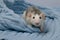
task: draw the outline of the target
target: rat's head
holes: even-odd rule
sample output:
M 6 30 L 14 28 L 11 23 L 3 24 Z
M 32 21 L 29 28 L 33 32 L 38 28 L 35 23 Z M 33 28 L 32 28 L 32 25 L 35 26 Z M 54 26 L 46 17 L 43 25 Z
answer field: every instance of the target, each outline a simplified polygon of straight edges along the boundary
M 45 19 L 44 14 L 40 13 L 42 14 L 32 14 L 31 18 L 29 19 L 32 21 L 30 21 L 32 25 L 39 26 L 43 23 Z
M 34 7 L 29 7 L 26 12 L 26 20 L 31 24 L 35 26 L 40 26 L 41 24 L 45 19 L 45 15 L 38 9 Z

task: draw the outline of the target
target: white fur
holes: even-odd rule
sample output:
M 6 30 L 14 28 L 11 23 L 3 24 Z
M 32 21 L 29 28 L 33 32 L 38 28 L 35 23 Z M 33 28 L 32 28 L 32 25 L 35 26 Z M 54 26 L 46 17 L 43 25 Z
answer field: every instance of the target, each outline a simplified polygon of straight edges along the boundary
M 36 26 L 41 26 L 44 20 L 43 19 L 39 19 L 40 16 L 37 14 L 36 15 L 33 15 L 31 18 L 31 23 Z M 39 25 L 36 25 L 36 23 L 39 23 Z M 33 16 L 36 18 L 34 19 L 33 20 Z
M 41 20 L 39 17 L 41 17 L 37 14 L 34 15 L 33 13 L 30 19 L 30 17 L 26 17 L 26 11 L 24 11 L 23 16 L 23 17 L 25 20 L 27 24 L 31 26 L 31 24 L 35 25 L 36 27 L 40 27 L 41 33 L 44 29 L 44 23 L 45 21 L 42 16 Z M 37 26 L 36 23 L 39 23 Z M 32 18 L 35 17 L 35 19 Z

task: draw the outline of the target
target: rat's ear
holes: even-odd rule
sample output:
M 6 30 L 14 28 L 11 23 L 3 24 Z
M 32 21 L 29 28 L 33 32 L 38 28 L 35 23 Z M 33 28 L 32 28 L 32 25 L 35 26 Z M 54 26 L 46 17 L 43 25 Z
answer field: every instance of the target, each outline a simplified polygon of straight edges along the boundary
M 33 15 L 31 13 L 27 13 L 27 17 L 31 17 Z
M 44 13 L 41 13 L 40 16 L 42 16 L 42 17 L 45 21 L 46 18 Z
M 44 13 L 42 16 L 44 19 L 45 21 L 46 18 Z
M 26 16 L 26 11 L 24 11 L 23 14 L 23 18 L 27 17 Z
M 31 17 L 33 15 L 30 13 L 28 13 L 25 11 L 24 10 L 23 17 Z

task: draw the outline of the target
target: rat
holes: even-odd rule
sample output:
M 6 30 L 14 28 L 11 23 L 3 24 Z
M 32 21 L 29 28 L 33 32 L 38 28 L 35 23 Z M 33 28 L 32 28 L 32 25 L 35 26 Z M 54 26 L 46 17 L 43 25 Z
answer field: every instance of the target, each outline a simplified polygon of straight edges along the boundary
M 29 7 L 24 11 L 23 16 L 24 20 L 26 21 L 27 25 L 31 25 L 30 26 L 34 25 L 34 27 L 39 27 L 41 32 L 44 32 L 44 28 L 45 20 L 46 18 L 44 13 L 36 7 L 32 6 Z

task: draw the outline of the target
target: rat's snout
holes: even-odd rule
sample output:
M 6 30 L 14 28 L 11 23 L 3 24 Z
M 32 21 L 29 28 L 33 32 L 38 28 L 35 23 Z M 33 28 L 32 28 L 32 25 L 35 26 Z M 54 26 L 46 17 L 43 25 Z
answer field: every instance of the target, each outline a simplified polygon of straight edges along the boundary
M 36 26 L 37 25 L 39 25 L 39 20 L 37 18 L 35 21 Z
M 39 23 L 34 23 L 37 25 L 39 25 Z
M 34 24 L 36 25 L 40 25 L 40 22 L 39 15 L 36 14 L 35 17 L 36 18 L 32 20 L 34 20 Z

